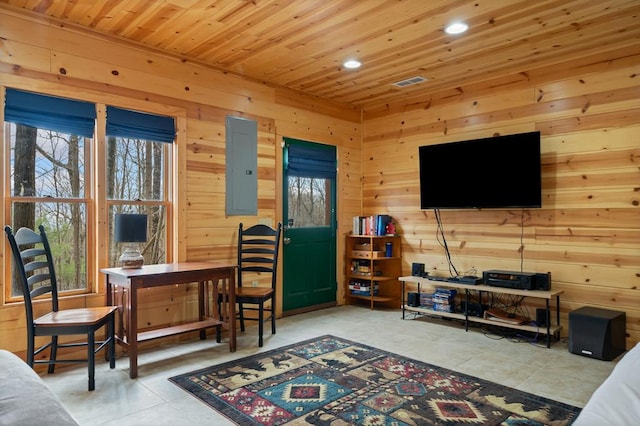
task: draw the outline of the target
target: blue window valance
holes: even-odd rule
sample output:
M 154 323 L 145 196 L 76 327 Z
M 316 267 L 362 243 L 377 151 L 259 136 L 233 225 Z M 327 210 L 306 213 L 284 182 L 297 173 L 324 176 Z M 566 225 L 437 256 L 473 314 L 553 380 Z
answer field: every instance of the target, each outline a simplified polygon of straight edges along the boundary
M 110 106 L 107 106 L 106 129 L 107 136 L 127 137 L 160 142 L 165 142 L 172 143 L 175 138 L 175 122 L 173 117 L 164 116 L 133 111 Z
M 5 121 L 29 126 L 37 128 L 51 130 L 91 138 L 94 132 L 96 115 L 96 109 L 94 104 L 87 102 L 33 93 L 7 88 L 5 103 Z
M 335 147 L 331 146 L 326 146 L 321 149 L 314 147 L 296 144 L 292 145 L 288 145 L 288 167 L 287 172 L 289 176 L 324 178 L 330 179 L 336 177 L 336 154 Z

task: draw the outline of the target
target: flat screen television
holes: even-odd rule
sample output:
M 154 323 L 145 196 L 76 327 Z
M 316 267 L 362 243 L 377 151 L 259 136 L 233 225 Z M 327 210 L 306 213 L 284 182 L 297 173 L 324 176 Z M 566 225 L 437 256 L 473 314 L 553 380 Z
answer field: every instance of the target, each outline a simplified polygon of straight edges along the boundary
M 419 147 L 420 177 L 420 197 L 421 209 L 537 208 L 541 206 L 541 175 L 540 132 L 535 132 L 524 133 L 424 146 Z

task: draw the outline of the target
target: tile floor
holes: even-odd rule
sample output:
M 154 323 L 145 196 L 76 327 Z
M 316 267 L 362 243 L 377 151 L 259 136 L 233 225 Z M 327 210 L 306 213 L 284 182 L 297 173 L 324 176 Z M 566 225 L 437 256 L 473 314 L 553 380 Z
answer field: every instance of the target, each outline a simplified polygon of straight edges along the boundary
M 402 319 L 400 310 L 372 310 L 357 306 L 342 306 L 278 319 L 277 335 L 266 334 L 264 348 L 258 348 L 256 326 L 238 335 L 238 351 L 230 354 L 227 342 L 219 344 L 213 339 L 202 341 L 196 339 L 144 349 L 139 356 L 139 377 L 132 381 L 128 376 L 128 359 L 124 356 L 118 358 L 116 370 L 109 370 L 107 364 L 101 360 L 96 369 L 96 391 L 87 392 L 86 367 L 68 368 L 51 375 L 41 374 L 45 381 L 81 425 L 226 425 L 233 424 L 167 380 L 172 376 L 326 334 L 342 337 L 392 352 L 577 406 L 583 407 L 593 392 L 608 375 L 619 358 L 612 363 L 569 354 L 565 337 L 547 349 L 544 342 L 536 343 L 486 333 L 476 328 L 466 332 L 460 323 L 435 319 Z

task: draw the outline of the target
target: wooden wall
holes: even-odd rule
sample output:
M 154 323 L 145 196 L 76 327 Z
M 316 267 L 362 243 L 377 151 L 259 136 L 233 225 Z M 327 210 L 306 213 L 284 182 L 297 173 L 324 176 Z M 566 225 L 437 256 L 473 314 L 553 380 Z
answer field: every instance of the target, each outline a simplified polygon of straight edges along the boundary
M 274 221 L 281 219 L 281 136 L 337 145 L 339 161 L 338 236 L 348 233 L 354 214 L 388 213 L 397 220 L 403 243 L 403 274 L 409 274 L 411 262 L 424 262 L 429 269 L 447 273 L 444 254 L 436 239 L 436 227 L 432 212 L 419 210 L 417 149 L 420 145 L 534 130 L 542 131 L 543 179 L 543 208 L 524 211 L 524 228 L 520 228 L 521 210 L 443 211 L 442 216 L 457 269 L 520 269 L 520 232 L 523 236 L 524 271 L 552 272 L 554 287 L 562 289 L 562 320 L 566 327 L 567 312 L 584 305 L 600 306 L 627 312 L 628 347 L 640 340 L 640 215 L 639 205 L 640 118 L 640 47 L 621 51 L 611 50 L 585 60 L 525 72 L 505 79 L 433 94 L 429 99 L 408 99 L 401 104 L 368 107 L 361 118 L 360 111 L 259 82 L 240 78 L 114 40 L 97 37 L 81 30 L 0 11 L 0 85 L 178 116 L 178 137 L 176 258 L 183 260 L 217 259 L 233 260 L 237 222 L 254 223 L 265 217 Z M 224 217 L 224 117 L 229 114 L 253 118 L 259 122 L 258 217 Z M 147 292 L 140 317 L 141 325 L 153 326 L 168 317 L 178 321 L 193 311 L 183 302 L 191 300 L 187 291 L 173 289 L 171 294 Z M 25 337 L 22 305 L 2 303 L 0 307 L 0 347 L 22 353 Z M 338 239 L 338 302 L 342 302 L 344 241 Z M 67 301 L 71 305 L 90 305 L 104 302 L 103 293 Z M 9 254 L 3 244 L 2 256 Z
M 568 311 L 587 305 L 627 312 L 627 348 L 640 341 L 640 47 L 632 50 L 611 51 L 579 61 L 562 64 L 546 69 L 531 70 L 508 79 L 495 80 L 445 93 L 436 93 L 429 99 L 409 99 L 404 105 L 382 105 L 364 111 L 363 144 L 363 208 L 365 214 L 388 213 L 397 220 L 403 243 L 403 273 L 410 276 L 412 262 L 424 262 L 427 269 L 447 276 L 448 270 L 443 249 L 436 239 L 436 224 L 433 211 L 420 211 L 418 147 L 423 145 L 539 130 L 542 136 L 543 208 L 522 210 L 442 210 L 441 214 L 454 263 L 459 271 L 497 269 L 520 270 L 520 250 L 523 250 L 523 271 L 552 272 L 552 287 L 565 291 L 561 298 L 562 337 L 568 335 Z M 456 179 L 454 167 L 444 179 Z M 535 303 L 526 302 L 535 318 Z
M 283 136 L 337 146 L 340 168 L 338 210 L 339 234 L 343 235 L 350 227 L 351 217 L 360 213 L 361 181 L 361 116 L 359 110 L 317 99 L 282 88 L 272 87 L 261 82 L 243 79 L 118 41 L 102 38 L 69 26 L 61 26 L 0 10 L 0 85 L 5 86 L 176 116 L 178 120 L 176 208 L 176 260 L 217 260 L 234 261 L 238 222 L 253 224 L 266 219 L 274 223 L 280 219 L 282 202 L 281 141 Z M 225 216 L 225 115 L 244 116 L 258 121 L 258 216 Z M 145 292 L 140 314 L 140 327 L 157 325 L 169 318 L 173 321 L 184 319 L 193 312 L 191 291 L 186 287 Z M 27 346 L 22 304 L 8 304 L 3 302 L 0 306 L 0 347 L 19 353 Z M 104 287 L 100 285 L 98 294 L 65 301 L 66 306 L 83 306 L 104 303 Z M 2 257 L 10 256 L 7 245 L 3 244 Z M 338 267 L 340 281 L 344 264 L 340 257 Z M 102 277 L 97 273 L 92 279 L 102 282 Z

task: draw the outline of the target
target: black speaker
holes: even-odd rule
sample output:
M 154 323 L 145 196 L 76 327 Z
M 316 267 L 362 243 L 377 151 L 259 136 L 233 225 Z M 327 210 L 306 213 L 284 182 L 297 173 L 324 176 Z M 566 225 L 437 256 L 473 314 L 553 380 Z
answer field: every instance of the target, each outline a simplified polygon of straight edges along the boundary
M 420 293 L 416 292 L 409 292 L 407 295 L 408 299 L 407 300 L 407 305 L 413 307 L 419 307 L 420 305 Z
M 422 263 L 412 263 L 412 276 L 422 277 L 424 273 L 424 271 L 425 265 Z
M 535 289 L 538 290 L 542 290 L 547 291 L 551 289 L 551 274 L 552 273 L 549 272 L 545 273 L 536 273 L 535 276 Z
M 536 311 L 536 325 L 539 327 L 546 327 L 547 325 L 547 310 L 544 308 L 537 308 Z
M 576 354 L 608 361 L 612 360 L 625 351 L 626 327 L 626 313 L 591 307 L 582 307 L 569 313 L 569 352 Z

